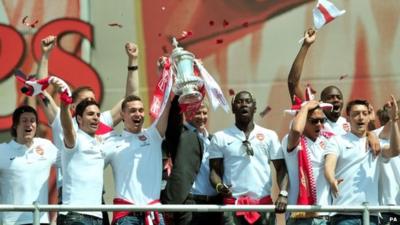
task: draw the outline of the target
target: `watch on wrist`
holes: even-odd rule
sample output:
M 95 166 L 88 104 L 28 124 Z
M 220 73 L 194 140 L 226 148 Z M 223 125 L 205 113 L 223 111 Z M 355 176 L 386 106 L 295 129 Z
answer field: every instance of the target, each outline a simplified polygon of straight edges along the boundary
M 138 70 L 138 66 L 137 65 L 135 66 L 130 66 L 126 67 L 128 68 L 128 71 L 134 71 Z
M 279 196 L 286 197 L 287 199 L 288 196 L 288 192 L 286 190 L 282 190 L 279 192 Z

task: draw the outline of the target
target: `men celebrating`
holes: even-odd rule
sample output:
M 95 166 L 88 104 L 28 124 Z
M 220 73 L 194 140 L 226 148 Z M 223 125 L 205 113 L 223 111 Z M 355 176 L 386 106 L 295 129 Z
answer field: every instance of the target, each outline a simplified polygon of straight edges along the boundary
M 333 133 L 323 132 L 323 124 L 326 119 L 319 102 L 312 100 L 304 103 L 294 119 L 288 135 L 283 138 L 282 145 L 289 176 L 289 188 L 288 205 L 330 205 L 329 186 L 324 175 L 324 149 Z M 328 224 L 327 213 L 302 213 L 296 212 L 291 214 L 287 224 L 306 224 L 310 225 L 317 224 Z M 326 108 L 332 108 L 332 106 L 325 105 Z
M 48 204 L 48 196 L 49 192 L 48 185 L 48 181 L 51 167 L 56 161 L 58 150 L 49 140 L 35 137 L 37 129 L 38 119 L 37 112 L 31 106 L 20 106 L 13 112 L 11 134 L 14 139 L 7 143 L 0 144 L 1 157 L 0 158 L 0 204 L 32 205 L 34 201 L 40 204 Z M 1 224 L 33 224 L 33 216 L 31 212 L 3 212 L 1 218 Z M 42 212 L 40 215 L 40 223 L 49 223 L 48 213 Z
M 370 119 L 369 114 L 368 102 L 364 100 L 354 100 L 348 103 L 346 110 L 351 126 L 351 132 L 345 135 L 332 137 L 325 150 L 325 175 L 331 187 L 331 191 L 333 198 L 333 205 L 361 205 L 366 202 L 371 205 L 379 205 L 378 195 L 379 164 L 384 163 L 388 158 L 397 156 L 400 152 L 400 133 L 398 125 L 398 107 L 395 99 L 392 95 L 392 100 L 390 104 L 390 117 L 392 121 L 391 126 L 390 145 L 382 146 L 382 152 L 376 157 L 369 151 L 366 138 L 367 132 L 367 127 Z M 361 224 L 361 213 L 353 213 L 349 214 L 341 213 L 332 217 L 331 221 L 333 225 L 340 225 L 352 223 L 356 223 Z M 371 216 L 371 224 L 377 224 L 378 219 L 377 216 Z
M 288 179 L 287 172 L 280 144 L 277 135 L 274 131 L 263 128 L 255 124 L 253 120 L 254 114 L 256 110 L 256 102 L 251 93 L 245 91 L 241 91 L 232 99 L 232 110 L 235 115 L 235 126 L 216 133 L 212 140 L 210 148 L 210 180 L 216 191 L 224 195 L 224 204 L 272 204 L 271 193 L 272 180 L 269 162 L 272 161 L 277 172 L 278 182 L 281 192 L 276 202 L 277 208 L 277 212 L 284 212 L 287 201 L 287 191 L 286 191 Z M 270 221 L 264 213 L 260 214 L 256 212 L 236 212 L 235 214 L 227 213 L 226 218 L 228 224 L 274 224 L 276 221 Z
M 114 204 L 132 204 L 139 205 L 160 204 L 161 181 L 162 175 L 162 157 L 161 144 L 165 134 L 170 106 L 170 102 L 168 102 L 156 125 L 143 130 L 143 125 L 145 112 L 141 99 L 134 94 L 125 98 L 121 105 L 121 113 L 124 123 L 124 130 L 121 135 L 115 136 L 108 139 L 104 149 L 106 149 L 106 161 L 111 163 L 115 182 L 115 193 Z M 115 212 L 113 218 L 113 224 L 121 225 L 124 224 L 153 224 L 164 224 L 161 216 L 156 212 L 148 212 L 144 213 L 136 212 Z

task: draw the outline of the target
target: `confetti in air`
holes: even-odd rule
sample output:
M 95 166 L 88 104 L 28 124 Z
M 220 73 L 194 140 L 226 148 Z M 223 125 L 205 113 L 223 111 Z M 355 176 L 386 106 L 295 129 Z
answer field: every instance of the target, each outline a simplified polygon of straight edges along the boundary
M 181 41 L 189 37 L 193 34 L 191 31 L 184 31 L 186 30 L 182 31 L 181 36 L 178 40 L 179 41 Z
M 108 26 L 113 27 L 117 27 L 122 28 L 123 26 L 121 24 L 117 23 L 109 23 Z
M 33 28 L 36 28 L 34 27 L 38 24 L 39 20 L 35 19 L 37 20 L 33 19 L 31 20 L 27 17 L 29 16 L 25 16 L 22 20 L 22 22 L 25 26 Z
M 272 108 L 269 106 L 267 106 L 263 111 L 259 113 L 260 117 L 262 117 L 262 118 L 270 112 Z
M 224 28 L 228 26 L 229 26 L 229 22 L 227 20 L 223 20 L 223 26 Z
M 339 78 L 339 80 L 342 80 L 348 77 L 350 75 L 347 74 L 343 74 L 345 75 L 341 75 Z
M 228 92 L 229 92 L 229 96 L 234 96 L 235 95 L 235 91 L 233 89 L 229 89 Z
M 223 39 L 217 39 L 216 42 L 218 44 L 222 44 L 223 43 Z

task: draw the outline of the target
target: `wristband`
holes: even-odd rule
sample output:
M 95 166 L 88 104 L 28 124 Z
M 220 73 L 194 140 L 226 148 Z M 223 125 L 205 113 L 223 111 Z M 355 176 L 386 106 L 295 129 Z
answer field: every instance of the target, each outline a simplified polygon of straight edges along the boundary
M 221 183 L 218 183 L 215 188 L 218 193 L 220 193 L 219 188 L 221 186 L 225 186 Z
M 129 66 L 127 67 L 128 71 L 134 71 L 138 70 L 138 66 L 137 65 L 135 66 Z

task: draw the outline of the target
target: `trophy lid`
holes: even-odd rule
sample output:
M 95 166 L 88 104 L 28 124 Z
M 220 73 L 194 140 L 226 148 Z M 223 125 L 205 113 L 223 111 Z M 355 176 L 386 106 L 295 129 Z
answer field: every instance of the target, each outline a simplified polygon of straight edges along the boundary
M 185 55 L 188 55 L 194 58 L 195 57 L 194 54 L 188 51 L 183 49 L 183 48 L 178 46 L 179 43 L 178 42 L 176 38 L 174 36 L 172 39 L 172 44 L 174 47 L 173 52 L 172 50 L 171 57 L 173 58 Z

